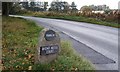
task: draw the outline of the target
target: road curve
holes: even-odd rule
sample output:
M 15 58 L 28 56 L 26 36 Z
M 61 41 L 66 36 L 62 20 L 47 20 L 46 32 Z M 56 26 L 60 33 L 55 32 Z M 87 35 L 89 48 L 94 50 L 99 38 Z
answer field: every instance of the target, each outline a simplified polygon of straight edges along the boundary
M 63 20 L 56 19 L 40 18 L 36 17 L 20 16 L 15 16 L 17 17 L 21 17 L 23 18 L 32 20 L 36 22 L 41 25 L 41 24 L 46 27 L 52 27 L 62 32 L 78 41 L 84 44 L 97 52 L 114 61 L 115 61 L 115 63 L 103 64 L 94 64 L 99 67 L 103 66 L 101 67 L 104 67 L 102 68 L 107 67 L 108 71 L 110 69 L 114 70 L 118 70 L 118 30 L 119 29 L 110 27 L 98 25 L 87 23 L 82 22 L 78 22 Z

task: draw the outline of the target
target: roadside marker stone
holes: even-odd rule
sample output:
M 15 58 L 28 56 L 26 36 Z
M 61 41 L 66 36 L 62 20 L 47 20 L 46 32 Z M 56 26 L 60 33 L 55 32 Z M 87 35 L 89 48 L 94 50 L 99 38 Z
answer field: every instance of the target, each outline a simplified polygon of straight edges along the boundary
M 60 51 L 60 38 L 58 33 L 52 30 L 48 29 L 43 29 L 40 34 L 39 42 L 36 53 L 36 57 L 35 61 L 37 61 L 34 63 L 43 63 L 41 64 L 45 63 L 48 63 L 52 61 L 57 58 L 58 55 Z

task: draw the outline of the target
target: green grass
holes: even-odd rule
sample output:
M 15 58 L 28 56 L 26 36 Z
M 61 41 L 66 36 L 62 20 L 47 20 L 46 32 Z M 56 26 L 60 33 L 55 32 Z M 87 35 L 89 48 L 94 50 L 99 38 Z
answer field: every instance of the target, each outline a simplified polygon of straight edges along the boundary
M 2 48 L 2 62 L 3 64 L 2 69 L 5 70 L 50 70 L 52 71 L 57 70 L 55 71 L 62 70 L 70 70 L 68 71 L 74 70 L 72 71 L 79 70 L 94 70 L 94 68 L 92 64 L 81 56 L 74 51 L 69 42 L 61 42 L 61 51 L 58 56 L 53 62 L 46 64 L 35 64 L 35 51 L 37 47 L 38 42 L 39 32 L 44 28 L 36 26 L 36 24 L 34 22 L 26 20 L 20 18 L 4 17 L 3 16 L 3 20 L 2 31 L 3 31 L 2 38 Z
M 3 17 L 2 34 L 3 32 L 2 37 L 2 46 L 3 48 L 2 53 L 3 53 L 2 55 L 3 59 L 2 61 L 4 65 L 3 69 L 8 70 L 16 70 L 14 69 L 18 70 L 19 68 L 19 70 L 23 69 L 27 70 L 29 66 L 34 64 L 34 56 L 35 52 L 34 51 L 36 47 L 37 46 L 39 33 L 43 28 L 38 27 L 34 22 L 18 18 L 7 17 Z
M 83 57 L 76 53 L 73 49 L 70 43 L 66 41 L 62 41 L 61 44 L 61 51 L 58 56 L 57 59 L 56 59 L 52 62 L 48 64 L 43 64 L 45 65 L 41 64 L 37 64 L 37 66 L 35 66 L 34 70 L 47 70 L 60 71 L 58 70 L 63 71 L 71 71 L 86 70 L 94 70 L 94 68 L 92 64 Z
M 48 18 L 59 19 L 68 20 L 72 21 L 83 22 L 95 24 L 107 26 L 118 28 L 120 28 L 120 24 L 117 23 L 104 21 L 93 18 L 84 17 L 80 16 L 35 16 L 38 17 Z
M 112 21 L 104 21 L 99 19 L 87 17 L 79 16 L 74 15 L 70 14 L 72 15 L 64 14 L 60 13 L 62 14 L 58 13 L 54 13 L 46 12 L 27 12 L 29 13 L 21 14 L 22 15 L 31 16 L 40 17 L 47 18 L 60 19 L 73 21 L 82 22 L 90 23 L 100 25 L 108 26 L 118 28 L 120 28 L 120 24 L 116 23 Z

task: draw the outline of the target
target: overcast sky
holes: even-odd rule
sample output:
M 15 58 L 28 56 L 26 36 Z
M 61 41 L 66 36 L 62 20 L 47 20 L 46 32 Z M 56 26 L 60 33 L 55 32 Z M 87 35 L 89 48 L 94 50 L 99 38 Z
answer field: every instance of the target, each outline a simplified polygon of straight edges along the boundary
M 78 9 L 80 9 L 82 6 L 87 5 L 93 5 L 91 4 L 97 5 L 101 5 L 105 4 L 111 8 L 109 9 L 118 9 L 118 3 L 120 0 L 58 0 L 61 1 L 67 1 L 70 5 L 72 2 L 76 2 L 74 3 L 76 4 Z M 45 1 L 49 2 L 49 4 L 54 0 L 35 0 L 38 1 Z

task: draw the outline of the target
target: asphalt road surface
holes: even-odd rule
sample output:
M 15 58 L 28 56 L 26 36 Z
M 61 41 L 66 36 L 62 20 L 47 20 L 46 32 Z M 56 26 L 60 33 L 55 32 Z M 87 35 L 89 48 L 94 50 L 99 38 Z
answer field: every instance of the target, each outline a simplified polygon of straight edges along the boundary
M 55 30 L 60 33 L 60 37 L 64 40 L 68 40 L 71 41 L 72 44 L 75 50 L 87 59 L 93 63 L 97 70 L 118 70 L 118 30 L 119 29 L 105 26 L 103 26 L 87 23 L 82 22 L 78 22 L 63 20 L 56 19 L 40 18 L 36 17 L 20 16 L 15 16 L 17 17 L 21 17 L 27 19 L 29 19 L 35 21 L 38 25 L 39 26 L 43 26 L 47 28 L 49 28 Z

